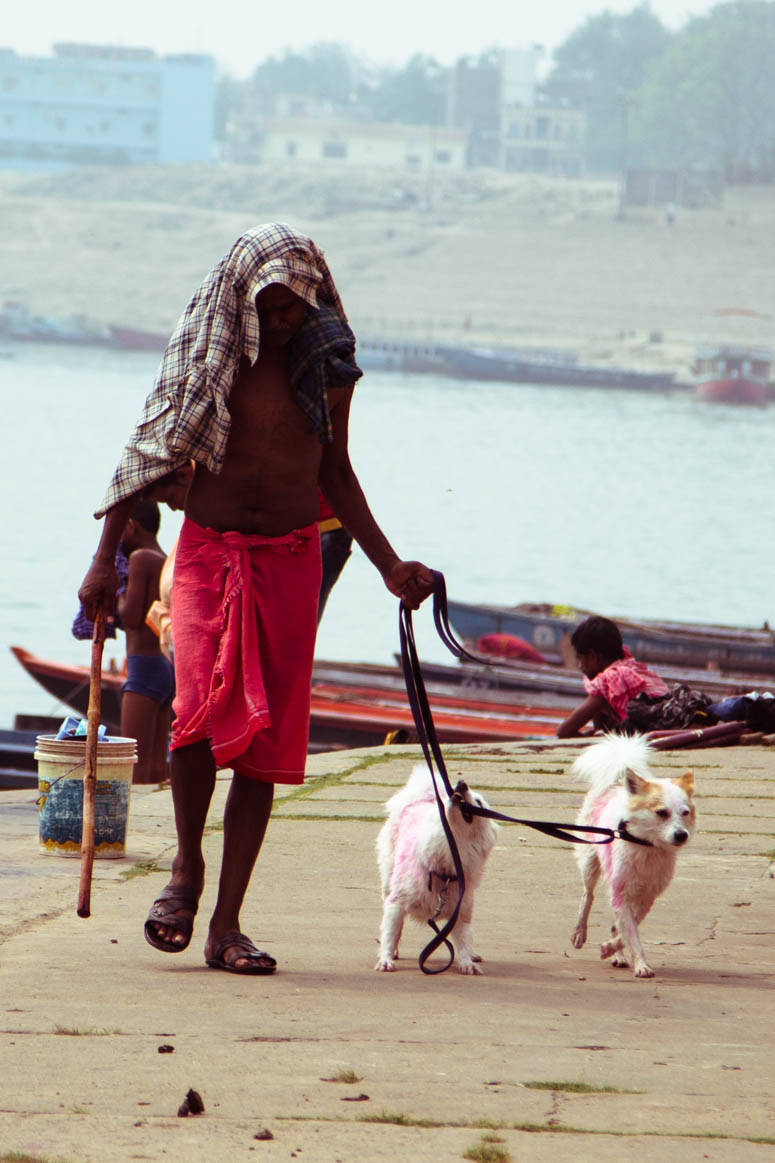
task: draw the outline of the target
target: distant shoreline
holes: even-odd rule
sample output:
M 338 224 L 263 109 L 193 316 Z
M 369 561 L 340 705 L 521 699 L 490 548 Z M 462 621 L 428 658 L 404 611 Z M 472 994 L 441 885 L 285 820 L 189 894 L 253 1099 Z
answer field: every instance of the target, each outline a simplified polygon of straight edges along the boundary
M 474 171 L 437 179 L 431 209 L 399 208 L 391 193 L 425 181 L 424 175 L 323 169 L 214 166 L 92 169 L 58 175 L 0 174 L 0 253 L 4 262 L 0 300 L 19 299 L 33 312 L 60 318 L 82 315 L 99 323 L 170 333 L 194 288 L 240 232 L 262 220 L 288 220 L 309 233 L 324 249 L 356 334 L 513 348 L 546 347 L 576 353 L 581 362 L 673 373 L 680 382 L 688 381 L 694 345 L 715 308 L 733 305 L 775 315 L 775 284 L 760 256 L 768 254 L 775 225 L 775 192 L 772 187 L 728 188 L 722 208 L 678 211 L 671 227 L 660 210 L 633 210 L 617 219 L 617 184 L 610 180 L 575 181 Z M 728 319 L 713 338 L 741 339 Z M 772 344 L 772 334 L 758 334 L 749 341 Z

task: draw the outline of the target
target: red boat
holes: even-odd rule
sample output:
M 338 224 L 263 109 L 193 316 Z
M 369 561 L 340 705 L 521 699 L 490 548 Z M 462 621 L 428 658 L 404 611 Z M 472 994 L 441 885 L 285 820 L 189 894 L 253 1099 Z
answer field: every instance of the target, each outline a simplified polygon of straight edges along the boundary
M 321 662 L 314 665 L 311 703 L 310 750 L 382 745 L 393 732 L 405 732 L 410 739 L 415 726 L 398 668 Z M 440 741 L 457 743 L 516 740 L 530 736 L 551 736 L 577 700 L 573 698 L 519 695 L 501 690 L 468 692 L 459 685 L 429 681 L 426 687 Z M 15 645 L 10 648 L 22 667 L 57 700 L 85 716 L 88 707 L 89 667 L 44 660 Z M 110 731 L 118 732 L 120 724 L 120 691 L 123 675 L 102 671 L 102 720 Z
M 759 405 L 766 403 L 772 396 L 770 378 L 773 352 L 770 348 L 749 342 L 740 335 L 735 341 L 698 343 L 692 368 L 697 396 L 707 401 Z M 768 318 L 757 312 L 740 308 L 723 308 L 713 312 L 714 317 L 734 317 L 739 321 L 735 325 L 738 329 L 750 327 L 749 320 L 762 320 Z

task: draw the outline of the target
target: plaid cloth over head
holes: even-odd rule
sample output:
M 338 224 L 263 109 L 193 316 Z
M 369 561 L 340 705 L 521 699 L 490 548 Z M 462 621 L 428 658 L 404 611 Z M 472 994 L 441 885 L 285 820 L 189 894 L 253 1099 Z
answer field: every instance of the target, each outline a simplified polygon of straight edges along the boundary
M 153 388 L 96 516 L 101 517 L 112 506 L 192 459 L 217 474 L 222 468 L 231 420 L 227 402 L 243 355 L 254 365 L 259 353 L 260 329 L 255 295 L 271 284 L 283 284 L 312 308 L 289 347 L 290 375 L 294 397 L 324 442 L 332 439 L 324 388 L 351 384 L 362 374 L 354 362 L 355 340 L 347 324 L 344 310 L 323 254 L 310 239 L 281 223 L 253 227 L 236 241 L 226 256 L 213 268 L 189 302 L 170 339 Z

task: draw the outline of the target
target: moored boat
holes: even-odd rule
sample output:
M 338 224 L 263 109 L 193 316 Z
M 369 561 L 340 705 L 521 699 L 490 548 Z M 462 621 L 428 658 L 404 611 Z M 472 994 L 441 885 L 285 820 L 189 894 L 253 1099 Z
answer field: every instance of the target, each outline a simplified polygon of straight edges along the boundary
M 473 380 L 563 386 L 627 388 L 651 390 L 668 390 L 677 386 L 674 373 L 649 371 L 605 365 L 580 364 L 576 353 L 538 349 L 512 349 L 468 347 L 417 340 L 396 340 L 365 337 L 358 341 L 358 356 L 364 367 L 390 371 L 433 373 Z
M 772 354 L 770 348 L 725 344 L 714 346 L 706 346 L 697 349 L 693 369 L 697 395 L 706 401 L 758 405 L 766 403 L 770 397 L 770 377 Z
M 403 681 L 397 668 L 367 667 L 366 672 L 342 674 L 333 663 L 317 663 L 313 675 L 311 702 L 310 745 L 312 750 L 382 744 L 396 730 L 412 734 L 414 724 Z M 427 691 L 441 742 L 481 742 L 553 735 L 568 710 L 568 701 L 560 697 L 527 697 L 501 692 L 468 692 L 457 683 L 429 682 Z M 59 702 L 85 716 L 88 707 L 89 667 L 44 660 L 15 645 L 10 650 L 25 670 Z M 120 731 L 120 691 L 122 675 L 103 671 L 101 719 L 112 733 Z
M 761 629 L 720 625 L 612 617 L 620 629 L 625 646 L 641 661 L 703 670 L 710 667 L 725 672 L 741 672 L 751 675 L 775 675 L 775 637 L 766 623 Z M 523 604 L 511 607 L 485 604 L 473 604 L 448 600 L 450 623 L 460 637 L 469 642 L 489 633 L 512 634 L 535 646 L 549 661 L 560 662 L 567 651 L 570 636 L 575 628 L 591 612 L 543 604 Z
M 771 332 L 772 323 L 769 316 L 748 308 L 726 307 L 713 310 L 710 321 L 703 324 L 703 331 L 707 333 L 696 344 L 692 371 L 696 395 L 705 401 L 737 404 L 762 405 L 772 398 L 772 386 L 770 381 L 773 353 L 772 348 L 761 341 Z M 726 334 L 722 340 L 718 336 L 718 331 L 722 325 Z

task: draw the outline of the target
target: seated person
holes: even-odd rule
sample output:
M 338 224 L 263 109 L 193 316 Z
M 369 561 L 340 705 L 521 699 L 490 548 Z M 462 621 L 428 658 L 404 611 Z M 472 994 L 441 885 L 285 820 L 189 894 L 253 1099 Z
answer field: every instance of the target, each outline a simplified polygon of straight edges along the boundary
M 612 620 L 597 615 L 588 618 L 577 627 L 570 638 L 576 652 L 579 667 L 583 674 L 587 698 L 558 726 L 557 737 L 564 738 L 593 733 L 597 730 L 617 730 L 626 717 L 629 701 L 642 694 L 652 697 L 667 695 L 669 690 L 663 680 L 644 664 L 636 661 L 624 646 L 619 628 Z M 581 730 L 591 721 L 591 729 Z

